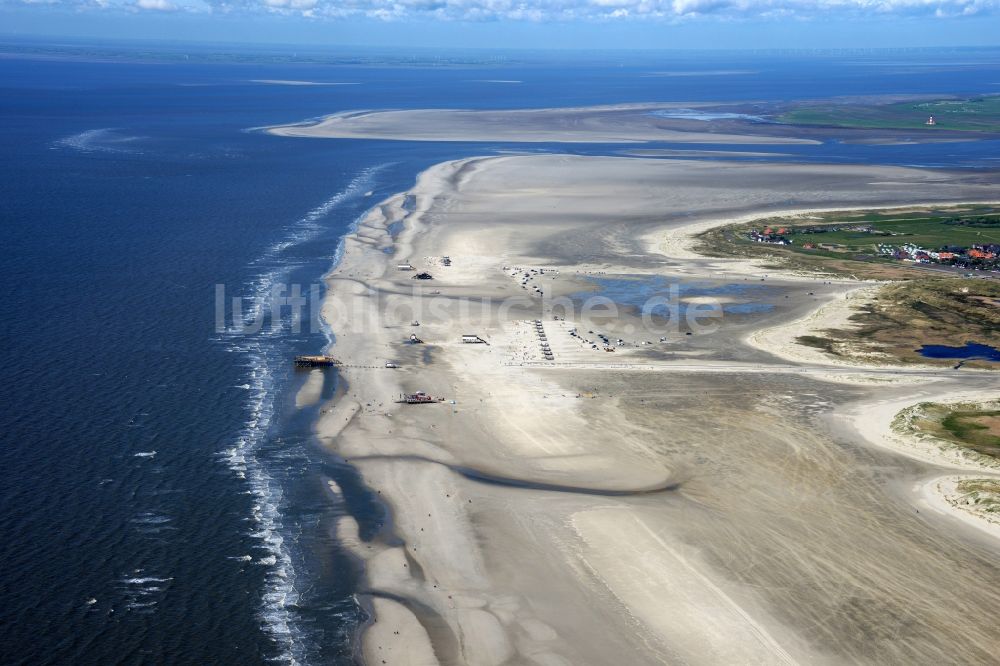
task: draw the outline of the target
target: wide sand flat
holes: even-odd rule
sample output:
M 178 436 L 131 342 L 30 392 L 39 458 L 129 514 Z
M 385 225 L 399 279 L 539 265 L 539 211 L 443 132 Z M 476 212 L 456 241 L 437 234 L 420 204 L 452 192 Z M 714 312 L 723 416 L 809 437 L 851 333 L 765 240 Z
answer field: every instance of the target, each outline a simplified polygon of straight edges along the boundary
M 772 210 L 992 199 L 997 186 L 984 176 L 895 168 L 723 163 L 557 156 L 521 156 L 462 160 L 425 171 L 414 188 L 377 206 L 349 239 L 342 264 L 331 274 L 324 314 L 339 337 L 333 353 L 349 366 L 398 361 L 398 370 L 345 367 L 346 393 L 325 414 L 318 428 L 324 443 L 354 464 L 393 511 L 390 529 L 365 543 L 350 518 L 341 520 L 339 537 L 366 563 L 366 600 L 378 618 L 365 632 L 362 651 L 371 664 L 559 664 L 992 663 L 1000 650 L 994 617 L 1000 606 L 1000 568 L 995 540 L 946 514 L 921 510 L 916 485 L 949 470 L 871 442 L 876 421 L 862 417 L 867 405 L 912 402 L 950 390 L 984 391 L 997 385 L 989 373 L 839 368 L 808 358 L 784 358 L 744 342 L 753 332 L 798 320 L 857 285 L 746 274 L 718 259 L 667 256 L 658 251 L 671 229 Z M 583 322 L 577 306 L 608 277 L 715 285 L 687 296 L 696 305 L 717 291 L 724 306 L 766 300 L 773 308 L 724 314 L 715 331 L 689 336 L 680 330 L 652 330 L 635 309 L 623 307 L 613 319 Z M 599 329 L 627 341 L 612 352 L 595 350 L 568 332 Z M 447 401 L 428 405 L 396 405 L 397 395 L 420 389 Z M 555 361 L 543 358 L 534 319 L 540 319 Z M 420 282 L 395 266 L 405 261 L 436 278 Z M 464 333 L 478 334 L 490 344 L 462 344 Z M 393 239 L 386 227 L 400 220 L 404 229 Z M 404 344 L 412 332 L 427 344 Z
M 420 109 L 340 112 L 317 120 L 267 128 L 270 133 L 283 136 L 323 138 L 361 138 L 421 141 L 493 141 L 532 142 L 625 143 L 653 141 L 713 144 L 817 144 L 817 140 L 755 133 L 749 124 L 738 131 L 719 131 L 706 122 L 670 119 L 653 115 L 652 111 L 674 107 L 696 107 L 700 104 L 644 104 L 567 108 L 498 110 Z

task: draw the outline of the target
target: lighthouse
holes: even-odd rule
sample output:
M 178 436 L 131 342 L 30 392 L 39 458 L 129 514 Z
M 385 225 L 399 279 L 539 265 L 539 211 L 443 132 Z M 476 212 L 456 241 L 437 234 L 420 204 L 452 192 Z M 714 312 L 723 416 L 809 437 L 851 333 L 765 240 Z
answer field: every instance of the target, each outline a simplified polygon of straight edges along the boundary
M 929 126 L 933 126 L 936 125 L 936 121 L 934 117 L 935 116 L 930 116 L 926 122 L 925 121 L 925 125 Z

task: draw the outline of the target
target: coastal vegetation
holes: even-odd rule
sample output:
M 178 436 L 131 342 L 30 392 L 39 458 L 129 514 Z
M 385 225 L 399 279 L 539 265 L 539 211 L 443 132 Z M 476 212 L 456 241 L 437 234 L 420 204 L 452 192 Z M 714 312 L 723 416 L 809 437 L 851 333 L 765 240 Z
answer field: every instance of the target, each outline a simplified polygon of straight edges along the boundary
M 954 411 L 948 414 L 941 422 L 941 426 L 955 441 L 959 441 L 983 454 L 995 457 L 1000 456 L 1000 410 L 973 410 L 971 411 Z
M 1000 399 L 991 401 L 951 403 L 922 402 L 902 411 L 896 418 L 895 429 L 922 439 L 931 438 L 958 447 L 966 456 L 993 467 L 1000 465 Z M 1000 484 L 1000 480 L 996 480 L 993 485 Z M 995 489 L 1000 492 L 1000 485 Z
M 947 270 L 924 261 L 898 259 L 896 254 L 880 251 L 878 247 L 902 247 L 953 248 L 957 257 L 959 248 L 990 247 L 1000 241 L 1000 215 L 994 206 L 967 206 L 937 210 L 917 209 L 826 213 L 802 217 L 776 217 L 713 229 L 699 236 L 696 249 L 708 255 L 763 260 L 777 268 L 856 279 L 888 281 L 873 299 L 859 304 L 846 327 L 824 330 L 798 338 L 799 342 L 845 358 L 865 356 L 870 360 L 882 359 L 910 363 L 955 365 L 954 359 L 931 359 L 919 352 L 924 345 L 960 347 L 972 342 L 1000 348 L 1000 281 L 967 277 L 986 273 L 978 267 L 951 268 L 951 278 L 926 269 Z M 766 229 L 790 243 L 752 241 L 753 234 L 761 235 Z M 962 364 L 972 367 L 997 367 L 996 363 L 971 358 Z M 801 238 L 825 239 L 808 243 L 816 249 L 807 249 Z
M 1000 514 L 1000 479 L 992 478 L 961 479 L 956 485 L 956 489 L 959 494 L 959 500 L 968 505 L 973 505 L 978 510 L 988 514 Z
M 906 279 L 928 274 L 926 269 L 938 266 L 957 266 L 971 271 L 995 269 L 1000 261 L 996 248 L 1000 246 L 1000 207 L 987 205 L 926 209 L 896 209 L 819 213 L 808 216 L 777 216 L 713 229 L 699 236 L 698 251 L 713 256 L 773 259 L 781 267 L 863 279 Z
M 944 130 L 980 132 L 1000 132 L 1000 94 L 963 99 L 942 99 L 885 103 L 808 103 L 794 108 L 778 116 L 777 121 L 788 124 L 880 129 L 918 129 L 930 132 Z M 932 116 L 935 123 L 927 124 Z
M 873 299 L 860 305 L 851 317 L 849 327 L 823 330 L 821 335 L 801 336 L 798 341 L 838 356 L 872 355 L 909 363 L 955 365 L 955 360 L 928 358 L 919 353 L 924 344 L 960 347 L 971 341 L 997 348 L 1000 344 L 1000 283 L 993 281 L 945 278 L 924 278 L 885 285 Z M 969 358 L 962 364 L 971 367 L 995 367 L 997 363 Z

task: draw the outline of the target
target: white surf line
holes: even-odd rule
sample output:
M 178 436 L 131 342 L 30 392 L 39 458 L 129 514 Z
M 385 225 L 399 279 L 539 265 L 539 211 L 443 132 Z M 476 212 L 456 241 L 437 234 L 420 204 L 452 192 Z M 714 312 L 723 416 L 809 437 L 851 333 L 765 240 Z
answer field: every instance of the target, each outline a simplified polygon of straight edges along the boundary
M 756 621 L 737 603 L 720 588 L 677 552 L 668 545 L 659 535 L 650 528 L 646 522 L 636 516 L 631 516 L 646 532 L 653 539 L 694 577 L 700 581 L 722 601 L 731 610 L 743 619 L 749 628 L 762 644 L 770 650 L 772 654 L 785 664 L 797 664 L 798 662 L 771 636 L 767 630 Z
M 286 527 L 282 516 L 283 489 L 259 453 L 267 440 L 275 409 L 276 392 L 268 344 L 257 338 L 241 340 L 236 320 L 232 327 L 222 339 L 227 350 L 244 354 L 250 365 L 246 379 L 249 396 L 243 406 L 249 417 L 231 445 L 219 453 L 237 478 L 245 481 L 253 499 L 251 518 L 253 527 L 248 535 L 259 541 L 258 547 L 268 553 L 256 563 L 267 568 L 258 612 L 262 633 L 272 641 L 279 654 L 275 660 L 293 665 L 301 664 L 308 655 L 302 649 L 307 634 L 295 613 L 299 598 L 294 561 L 284 534 Z M 283 238 L 265 249 L 250 265 L 263 265 L 266 269 L 250 278 L 249 307 L 242 314 L 242 326 L 248 326 L 275 312 L 269 297 L 273 285 L 284 277 L 293 266 L 280 261 L 284 250 L 313 238 L 324 229 L 323 220 L 346 202 L 361 198 L 373 185 L 379 173 L 393 162 L 364 167 L 344 187 L 283 229 Z M 261 334 L 265 340 L 286 333 L 284 319 Z M 338 247 L 344 243 L 342 235 Z

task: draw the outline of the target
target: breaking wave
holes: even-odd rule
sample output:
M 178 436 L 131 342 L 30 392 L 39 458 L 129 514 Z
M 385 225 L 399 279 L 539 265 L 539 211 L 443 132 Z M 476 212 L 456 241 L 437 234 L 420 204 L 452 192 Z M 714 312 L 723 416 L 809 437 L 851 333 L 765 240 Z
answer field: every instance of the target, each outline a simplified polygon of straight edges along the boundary
M 246 422 L 233 443 L 218 454 L 236 477 L 247 482 L 252 501 L 249 536 L 259 541 L 259 557 L 239 556 L 240 561 L 252 561 L 266 569 L 264 590 L 259 613 L 263 630 L 275 644 L 280 654 L 277 661 L 289 664 L 302 664 L 307 658 L 307 634 L 297 621 L 296 613 L 299 596 L 291 547 L 295 541 L 288 534 L 291 527 L 282 523 L 283 493 L 280 478 L 282 470 L 278 469 L 273 456 L 266 450 L 275 409 L 275 379 L 273 369 L 283 359 L 276 347 L 277 338 L 288 331 L 290 322 L 282 320 L 271 309 L 271 297 L 274 286 L 282 283 L 297 264 L 285 256 L 288 249 L 315 238 L 329 227 L 322 222 L 342 204 L 364 197 L 371 190 L 374 177 L 389 164 L 366 169 L 353 178 L 347 186 L 285 228 L 280 240 L 269 247 L 252 263 L 260 270 L 245 288 L 244 302 L 250 303 L 242 313 L 244 328 L 233 326 L 219 340 L 228 351 L 241 354 L 245 359 L 246 374 L 240 386 L 246 395 Z M 252 336 L 244 333 L 252 324 L 273 314 L 271 325 Z M 278 462 L 288 463 L 288 458 L 279 456 Z
M 153 612 L 172 581 L 173 577 L 161 577 L 147 574 L 143 569 L 137 569 L 129 576 L 123 577 L 119 582 L 125 601 L 125 610 L 131 613 L 148 614 Z

